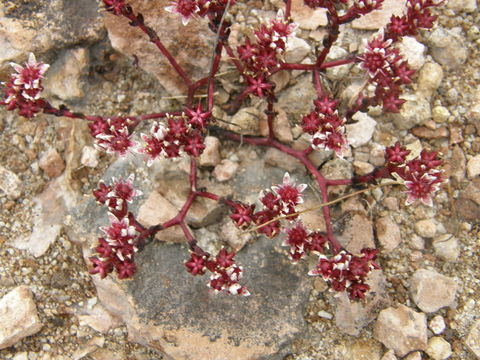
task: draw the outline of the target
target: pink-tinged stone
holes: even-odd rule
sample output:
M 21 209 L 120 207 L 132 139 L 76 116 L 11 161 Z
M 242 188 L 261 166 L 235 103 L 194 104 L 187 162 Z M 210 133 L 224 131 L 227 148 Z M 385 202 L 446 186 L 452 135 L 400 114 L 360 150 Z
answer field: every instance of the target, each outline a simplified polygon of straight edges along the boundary
M 213 172 L 214 176 L 215 176 L 216 180 L 222 182 L 230 180 L 234 175 L 239 167 L 238 163 L 235 162 L 228 159 L 223 159 L 215 168 Z
M 13 172 L 7 169 L 0 165 L 0 188 L 8 197 L 12 199 L 16 199 L 20 197 L 22 193 L 22 183 L 18 176 Z
M 386 251 L 391 251 L 399 245 L 401 241 L 401 233 L 399 228 L 396 222 L 389 216 L 384 217 L 380 218 L 375 222 L 376 232 L 378 239 L 380 243 Z
M 221 159 L 220 152 L 219 153 L 220 142 L 218 138 L 211 136 L 206 136 L 204 142 L 205 146 L 206 146 L 204 150 L 199 159 L 200 166 L 210 167 L 215 166 L 220 163 Z
M 416 305 L 423 311 L 427 313 L 435 312 L 444 307 L 454 306 L 457 287 L 457 285 L 454 279 L 443 275 L 431 270 L 423 269 L 418 269 L 413 275 L 410 281 L 410 290 L 411 296 Z
M 28 236 L 15 239 L 13 246 L 22 250 L 27 250 L 36 257 L 42 256 L 47 251 L 49 247 L 58 237 L 64 225 L 65 214 L 75 206 L 76 202 L 76 196 L 68 188 L 62 175 L 51 182 L 41 194 L 34 199 L 35 203 L 34 212 L 39 215 L 34 217 L 32 233 Z
M 298 24 L 299 28 L 307 30 L 314 30 L 321 26 L 326 26 L 328 23 L 328 21 L 326 13 L 326 9 L 312 9 L 306 6 L 305 5 L 303 0 L 293 0 L 292 3 L 291 16 L 294 22 Z
M 373 228 L 372 223 L 366 215 L 362 213 L 349 213 L 345 219 L 344 230 L 338 238 L 339 242 L 350 252 L 358 255 L 363 248 L 375 248 L 375 244 L 373 234 Z
M 137 219 L 143 226 L 148 227 L 163 223 L 171 219 L 177 215 L 178 211 L 176 207 L 170 203 L 167 199 L 157 192 L 153 191 L 141 206 L 138 213 Z M 162 230 L 156 234 L 156 238 L 162 241 L 171 242 L 184 242 L 185 238 L 183 232 L 180 227 L 175 226 Z
M 41 169 L 45 172 L 45 174 L 51 178 L 55 178 L 62 174 L 65 168 L 65 164 L 64 161 L 60 155 L 55 149 L 51 148 L 43 155 L 39 161 L 39 165 Z
M 287 114 L 282 108 L 275 109 L 277 115 L 273 121 L 273 132 L 276 138 L 282 142 L 289 143 L 293 141 L 293 138 Z M 264 136 L 268 136 L 268 123 L 266 117 L 262 117 L 260 120 L 260 135 Z
M 198 79 L 208 74 L 215 34 L 210 31 L 206 20 L 199 18 L 189 22 L 185 27 L 177 14 L 168 13 L 164 8 L 172 3 L 168 0 L 152 1 L 132 0 L 128 3 L 133 7 L 135 13 L 140 12 L 144 15 L 146 24 L 154 29 L 165 46 L 178 63 L 183 67 L 189 76 Z M 186 89 L 185 83 L 178 75 L 166 59 L 157 48 L 139 28 L 129 26 L 127 19 L 106 13 L 105 23 L 112 46 L 118 51 L 130 57 L 134 55 L 138 58 L 139 66 L 155 76 L 171 95 L 177 95 Z
M 382 8 L 374 11 L 366 15 L 354 20 L 352 23 L 352 27 L 356 29 L 369 30 L 376 30 L 381 28 L 385 26 L 389 21 L 392 15 L 401 16 L 406 8 L 406 2 L 402 1 L 394 0 L 385 0 L 382 5 Z
M 385 345 L 389 349 L 394 350 L 395 354 L 402 357 L 415 350 L 421 350 L 425 351 L 427 347 L 427 327 L 425 314 L 416 312 L 401 304 L 396 307 L 390 307 L 381 311 L 375 324 L 374 329 L 374 337 Z
M 39 319 L 36 307 L 31 290 L 26 286 L 20 286 L 7 293 L 0 301 L 0 349 L 6 348 L 18 343 L 21 339 L 34 334 L 41 330 L 42 325 Z

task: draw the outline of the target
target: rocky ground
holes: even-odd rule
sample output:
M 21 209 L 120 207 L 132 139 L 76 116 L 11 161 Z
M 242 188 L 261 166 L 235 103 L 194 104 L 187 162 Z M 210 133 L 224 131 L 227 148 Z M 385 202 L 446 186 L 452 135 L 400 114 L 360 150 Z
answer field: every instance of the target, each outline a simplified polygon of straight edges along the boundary
M 382 149 L 399 139 L 411 149 L 430 148 L 442 151 L 449 181 L 436 198 L 434 207 L 405 206 L 401 189 L 382 189 L 346 202 L 333 208 L 338 237 L 349 250 L 367 245 L 382 248 L 379 261 L 382 269 L 371 277 L 373 291 L 365 303 L 350 304 L 344 297 L 334 297 L 322 280 L 306 277 L 306 266 L 292 267 L 284 257 L 285 250 L 262 240 L 244 239 L 222 217 L 222 209 L 207 203 L 198 205 L 188 223 L 206 247 L 218 248 L 220 238 L 236 249 L 250 242 L 239 254 L 253 295 L 249 299 L 214 298 L 204 288 L 205 279 L 194 282 L 181 269 L 185 251 L 178 243 L 178 233 L 168 233 L 169 244 L 158 242 L 139 255 L 139 275 L 132 281 L 99 280 L 90 276 L 85 261 L 101 226 L 108 222 L 103 210 L 95 205 L 89 195 L 100 179 L 134 172 L 144 195 L 136 205 L 144 222 L 157 221 L 181 201 L 184 162 L 155 164 L 150 170 L 136 157 L 117 160 L 94 149 L 85 123 L 41 115 L 30 121 L 0 109 L 0 359 L 30 360 L 65 359 L 241 359 L 254 358 L 300 360 L 333 359 L 480 359 L 479 267 L 476 258 L 479 252 L 480 184 L 480 14 L 475 0 L 453 0 L 439 11 L 438 27 L 418 39 L 404 42 L 403 50 L 419 73 L 401 113 L 393 118 L 382 115 L 374 109 L 348 128 L 349 139 L 355 144 L 344 160 L 333 159 L 331 154 L 318 154 L 316 160 L 330 176 L 367 172 L 382 162 Z M 137 36 L 130 33 L 128 27 L 103 16 L 94 0 L 79 3 L 60 0 L 30 2 L 4 0 L 0 5 L 0 80 L 7 81 L 10 61 L 23 63 L 31 50 L 52 67 L 47 74 L 46 95 L 54 103 L 92 114 L 138 114 L 175 109 L 180 92 L 175 79 L 146 45 L 132 45 Z M 300 165 L 273 152 L 227 142 L 211 137 L 208 154 L 200 160 L 200 178 L 212 191 L 254 201 L 259 190 L 279 181 L 286 169 L 304 182 L 312 183 Z M 308 112 L 313 95 L 306 75 L 298 73 L 276 78 L 279 95 L 279 137 L 286 142 L 295 141 L 299 114 Z M 294 62 L 307 58 L 325 34 L 325 14 L 303 10 L 294 2 L 293 17 L 301 25 L 289 55 Z M 211 39 L 194 29 L 193 46 L 174 38 L 169 45 L 179 57 L 199 59 L 188 70 L 198 75 L 209 60 Z M 388 16 L 384 14 L 344 30 L 334 55 L 357 50 Z M 281 2 L 271 1 L 260 11 L 249 11 L 264 4 L 239 4 L 230 11 L 238 23 L 232 31 L 233 43 L 260 18 L 274 14 Z M 252 102 L 246 112 L 230 117 L 217 108 L 215 117 L 241 126 L 248 135 L 263 131 L 255 120 L 262 114 L 261 104 Z M 333 91 L 346 101 L 360 73 L 354 68 L 342 68 L 326 73 Z M 236 78 L 225 65 L 216 103 L 222 105 L 231 100 Z M 165 5 L 132 0 L 147 14 L 160 14 Z M 167 38 L 173 32 L 169 20 L 161 18 L 153 26 Z M 302 220 L 321 228 L 317 214 L 311 214 Z M 399 2 L 385 0 L 387 12 L 397 8 Z M 309 194 L 310 204 L 316 203 L 314 188 Z M 140 67 L 135 64 L 131 55 L 136 54 Z

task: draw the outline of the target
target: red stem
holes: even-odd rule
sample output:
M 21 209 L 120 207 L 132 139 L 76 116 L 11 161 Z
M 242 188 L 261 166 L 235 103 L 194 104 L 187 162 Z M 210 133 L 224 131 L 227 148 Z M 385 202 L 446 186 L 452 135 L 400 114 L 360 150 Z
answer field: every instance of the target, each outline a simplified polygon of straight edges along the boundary
M 285 9 L 284 20 L 288 22 L 290 20 L 291 12 L 292 1 L 291 0 L 287 0 L 286 3 Z
M 312 71 L 316 69 L 323 70 L 329 68 L 343 65 L 353 63 L 356 61 L 356 57 L 348 57 L 348 58 L 329 61 L 324 62 L 320 65 L 314 64 L 308 64 L 286 63 L 280 63 L 280 66 L 278 68 L 271 71 L 272 75 L 277 72 L 283 70 L 295 70 Z
M 143 115 L 121 116 L 111 116 L 89 115 L 84 114 L 80 112 L 73 112 L 69 110 L 66 106 L 62 105 L 57 108 L 52 106 L 48 101 L 44 100 L 45 104 L 43 110 L 44 113 L 52 115 L 59 117 L 65 117 L 75 119 L 80 119 L 90 121 L 95 121 L 100 119 L 105 120 L 110 118 L 114 118 L 129 119 L 137 123 L 141 121 L 148 120 L 163 118 L 168 117 L 166 115 L 179 116 L 183 113 L 179 111 L 173 112 L 166 112 L 147 114 Z
M 325 61 L 326 57 L 330 51 L 331 47 L 338 37 L 339 33 L 339 28 L 338 15 L 335 6 L 331 3 L 327 3 L 326 6 L 328 12 L 329 18 L 329 32 L 327 37 L 324 41 L 324 48 L 320 54 L 317 58 L 316 65 L 319 69 Z
M 268 139 L 271 140 L 275 139 L 274 131 L 273 126 L 273 122 L 276 115 L 273 105 L 274 105 L 274 100 L 275 100 L 273 96 L 269 96 L 268 98 L 268 102 L 267 109 L 265 112 L 267 114 L 268 134 Z
M 241 74 L 245 73 L 244 72 L 244 69 L 242 65 L 238 60 L 235 54 L 231 48 L 230 45 L 226 44 L 224 44 L 224 47 L 228 55 L 235 66 L 240 73 Z
M 324 94 L 322 84 L 320 79 L 319 72 L 316 68 L 313 72 L 313 80 L 314 86 L 316 90 L 318 98 L 321 98 Z

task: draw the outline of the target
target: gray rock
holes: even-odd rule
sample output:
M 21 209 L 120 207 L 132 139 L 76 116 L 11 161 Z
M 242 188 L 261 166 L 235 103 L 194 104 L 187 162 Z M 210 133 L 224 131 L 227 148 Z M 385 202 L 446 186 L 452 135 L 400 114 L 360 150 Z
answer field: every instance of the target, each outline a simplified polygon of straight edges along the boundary
M 431 118 L 431 112 L 430 103 L 422 95 L 412 94 L 405 94 L 400 97 L 406 101 L 402 106 L 399 113 L 389 114 L 389 116 L 393 121 L 396 127 L 401 130 L 408 130 L 417 125 L 420 125 Z
M 436 315 L 435 317 L 431 319 L 428 325 L 434 334 L 438 335 L 442 333 L 445 329 L 445 327 L 446 327 L 444 318 L 440 315 Z
M 418 87 L 417 92 L 429 98 L 432 97 L 439 87 L 443 79 L 443 72 L 442 67 L 438 64 L 434 62 L 428 62 L 424 65 L 423 65 L 419 72 L 417 81 Z M 433 120 L 440 122 L 444 122 L 449 118 L 448 109 L 440 106 L 436 106 L 432 112 Z M 439 121 L 441 119 L 444 121 Z M 445 112 L 448 114 L 447 116 Z
M 419 221 L 415 223 L 415 230 L 418 235 L 423 237 L 426 238 L 433 238 L 437 232 L 437 228 L 436 223 L 434 219 L 425 219 Z
M 230 180 L 235 174 L 239 166 L 238 163 L 232 161 L 228 159 L 223 159 L 215 168 L 213 172 L 214 177 L 215 176 L 216 181 L 222 182 Z
M 446 29 L 440 28 L 433 30 L 428 39 L 428 42 L 431 53 L 435 61 L 450 69 L 457 69 L 467 60 L 468 54 L 468 50 L 466 46 L 467 42 L 461 28 Z
M 430 338 L 428 342 L 428 346 L 426 352 L 433 360 L 443 360 L 447 359 L 452 355 L 452 351 L 451 346 L 446 340 L 439 336 L 435 336 Z
M 82 77 L 86 75 L 87 68 L 89 64 L 89 56 L 87 48 L 76 48 L 65 51 L 51 66 L 45 76 L 45 87 L 49 93 L 63 100 L 78 100 L 85 96 L 83 88 L 84 83 Z
M 26 286 L 19 286 L 12 290 L 0 299 L 0 350 L 9 347 L 15 344 L 25 337 L 35 334 L 41 329 L 42 325 L 39 319 L 36 307 L 31 290 Z
M 415 272 L 410 280 L 410 293 L 413 300 L 418 307 L 423 311 L 429 313 L 435 312 L 444 307 L 453 306 L 455 301 L 457 285 L 454 279 L 440 274 L 435 271 L 424 269 L 420 269 Z
M 460 254 L 460 246 L 457 238 L 450 234 L 445 234 L 440 236 L 433 241 L 433 247 L 436 255 L 443 260 L 450 262 L 455 262 L 458 258 Z
M 42 256 L 47 251 L 49 247 L 59 236 L 62 229 L 66 213 L 75 206 L 77 201 L 76 196 L 71 192 L 66 184 L 63 175 L 49 184 L 46 188 L 38 197 L 34 199 L 35 203 L 34 212 L 36 216 L 33 222 L 33 229 L 31 235 L 24 238 L 17 238 L 12 245 L 21 250 L 27 250 L 36 257 Z
M 401 304 L 396 307 L 391 307 L 381 311 L 375 324 L 374 329 L 374 337 L 385 345 L 389 349 L 394 350 L 395 354 L 402 357 L 415 350 L 426 350 L 427 346 L 427 331 L 426 318 L 425 314 L 416 312 Z
M 463 11 L 468 13 L 473 12 L 477 9 L 477 0 L 449 0 L 446 4 L 448 8 L 452 9 L 457 12 L 463 12 Z
M 326 69 L 327 77 L 333 80 L 341 80 L 345 78 L 348 74 L 351 68 L 351 64 L 347 64 L 339 66 L 334 67 Z M 327 61 L 337 60 L 346 58 L 349 54 L 348 51 L 339 46 L 333 45 L 327 57 Z
M 358 112 L 351 117 L 358 122 L 346 125 L 346 130 L 348 143 L 355 148 L 362 146 L 366 144 L 370 141 L 372 137 L 377 123 L 375 120 L 365 113 Z
M 39 60 L 48 61 L 40 56 L 56 49 L 71 47 L 79 43 L 91 43 L 100 40 L 104 35 L 102 16 L 98 11 L 98 6 L 96 0 L 85 0 L 81 2 L 65 2 L 61 0 L 37 0 L 34 4 L 27 2 L 15 4 L 15 7 L 9 10 L 3 8 L 0 12 L 0 46 L 2 50 L 0 54 L 0 73 L 11 73 L 11 68 L 8 62 L 25 63 L 29 52 L 34 52 Z
M 296 80 L 298 80 L 297 84 L 288 88 L 280 93 L 278 99 L 278 106 L 283 109 L 293 118 L 300 119 L 301 116 L 309 113 L 314 106 L 313 101 L 316 97 L 316 92 L 313 86 L 310 75 L 303 75 Z
M 285 62 L 296 63 L 301 62 L 311 51 L 310 45 L 304 40 L 294 36 L 290 36 L 287 41 L 287 45 L 285 53 Z
M 162 246 L 158 244 L 139 255 L 138 262 L 142 264 L 134 281 L 129 284 L 128 288 L 143 320 L 153 319 L 160 328 L 170 329 L 169 334 L 176 338 L 175 344 L 165 344 L 165 351 L 175 359 L 185 359 L 187 354 L 195 349 L 196 359 L 246 359 L 275 352 L 281 344 L 290 341 L 304 326 L 301 308 L 303 303 L 307 298 L 309 280 L 305 277 L 306 270 L 290 266 L 286 260 L 271 250 L 270 240 L 263 239 L 243 249 L 237 256 L 238 262 L 244 266 L 245 272 L 244 282 L 252 294 L 249 298 L 241 298 L 220 294 L 212 294 L 205 285 L 206 278 L 194 278 L 185 271 L 183 262 L 178 260 L 185 257 L 185 250 L 177 246 Z M 160 273 L 162 281 L 157 281 Z M 252 313 L 256 316 L 244 316 Z
M 426 54 L 426 46 L 419 42 L 413 37 L 409 36 L 404 36 L 398 46 L 402 54 L 407 61 L 410 67 L 415 70 L 419 70 L 424 64 L 426 60 L 425 56 Z
M 0 165 L 0 189 L 10 198 L 14 200 L 20 197 L 22 193 L 22 182 L 15 173 L 7 169 Z
M 465 340 L 465 343 L 469 349 L 477 358 L 477 359 L 480 358 L 480 320 L 477 320 L 470 329 L 468 335 Z
M 231 130 L 244 135 L 252 135 L 256 136 L 259 132 L 260 122 L 261 117 L 265 115 L 255 107 L 246 107 L 240 109 L 229 121 L 230 123 L 229 130 Z

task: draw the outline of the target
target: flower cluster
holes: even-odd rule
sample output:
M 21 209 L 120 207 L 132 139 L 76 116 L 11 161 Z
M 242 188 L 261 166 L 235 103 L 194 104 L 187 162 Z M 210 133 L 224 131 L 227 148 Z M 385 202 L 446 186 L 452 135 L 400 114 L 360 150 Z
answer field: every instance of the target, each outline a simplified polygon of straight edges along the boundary
M 108 117 L 87 115 L 71 111 L 64 105 L 56 107 L 41 97 L 42 81 L 48 65 L 38 62 L 32 53 L 25 65 L 12 64 L 15 71 L 4 89 L 4 96 L 0 103 L 9 110 L 18 110 L 20 115 L 30 118 L 41 112 L 56 116 L 87 121 L 96 146 L 110 153 L 124 155 L 131 150 L 146 156 L 148 166 L 157 158 L 176 158 L 184 154 L 190 157 L 189 193 L 180 211 L 168 221 L 145 228 L 137 222 L 128 205 L 140 192 L 133 188 L 133 176 L 123 180 L 113 180 L 113 184 L 100 183 L 94 194 L 97 201 L 108 208 L 110 224 L 101 228 L 103 233 L 90 260 L 93 266 L 90 272 L 103 278 L 115 271 L 120 279 L 132 277 L 136 270 L 135 253 L 146 245 L 146 240 L 165 228 L 181 226 L 190 250 L 190 257 L 184 266 L 191 275 L 202 275 L 210 271 L 209 287 L 216 292 L 248 296 L 250 292 L 240 283 L 244 270 L 234 261 L 235 253 L 222 249 L 214 256 L 201 249 L 186 223 L 187 214 L 199 197 L 227 204 L 231 210 L 230 218 L 241 230 L 252 226 L 260 234 L 273 238 L 281 233 L 291 261 L 296 263 L 311 254 L 319 256 L 317 266 L 308 273 L 322 276 L 337 291 L 346 291 L 351 299 L 364 299 L 369 287 L 366 281 L 371 271 L 378 268 L 376 261 L 377 250 L 363 248 L 360 254 L 352 254 L 345 250 L 335 237 L 330 206 L 356 193 L 333 200 L 329 199 L 329 186 L 376 183 L 379 179 L 395 178 L 407 188 L 407 205 L 417 200 L 429 205 L 444 179 L 440 168 L 442 163 L 436 152 L 423 151 L 415 158 L 398 143 L 386 149 L 386 164 L 367 174 L 348 179 L 327 179 L 308 157 L 312 150 L 325 149 L 342 156 L 347 145 L 345 122 L 357 111 L 367 111 L 369 106 L 383 105 L 383 111 L 398 112 L 404 101 L 400 97 L 404 86 L 411 83 L 414 72 L 400 53 L 396 43 L 404 36 L 415 36 L 420 28 L 431 28 L 435 18 L 431 13 L 431 8 L 440 4 L 443 0 L 406 0 L 407 7 L 404 16 L 392 16 L 388 25 L 366 43 L 365 49 L 361 54 L 330 61 L 326 60 L 339 36 L 341 26 L 381 7 L 384 0 L 303 0 L 311 8 L 326 7 L 328 20 L 327 35 L 314 63 L 287 63 L 285 59 L 289 38 L 294 35 L 296 25 L 289 19 L 293 1 L 286 0 L 286 15 L 280 11 L 276 18 L 260 24 L 250 37 L 234 50 L 229 43 L 229 36 L 232 31 L 232 17 L 226 16 L 227 8 L 235 4 L 235 0 L 173 0 L 165 10 L 178 14 L 184 24 L 194 17 L 206 17 L 209 29 L 215 34 L 215 48 L 209 74 L 201 79 L 193 79 L 162 42 L 161 36 L 145 23 L 143 15 L 135 11 L 126 0 L 102 0 L 105 10 L 113 15 L 125 17 L 130 25 L 142 31 L 166 59 L 188 90 L 185 102 L 168 115 L 164 112 L 126 117 Z M 299 219 L 298 205 L 302 203 L 306 184 L 297 184 L 286 172 L 282 183 L 260 193 L 259 207 L 224 198 L 197 186 L 198 175 L 196 158 L 205 150 L 204 137 L 209 130 L 230 140 L 274 148 L 301 161 L 319 187 L 322 204 L 306 211 L 321 208 L 326 225 L 325 232 L 308 229 Z M 311 72 L 317 96 L 313 110 L 301 119 L 302 130 L 312 141 L 308 149 L 298 150 L 278 138 L 274 130 L 277 111 L 275 85 L 269 78 L 277 72 L 286 70 Z M 234 114 L 250 95 L 267 99 L 268 137 L 242 136 L 232 131 L 209 126 L 212 121 L 212 110 L 216 105 L 215 88 L 225 53 L 245 83 L 244 89 L 224 109 Z M 368 76 L 368 97 L 361 93 L 350 107 L 348 103 L 343 107 L 325 90 L 331 88 L 319 74 L 323 70 L 356 62 Z M 140 122 L 155 119 L 148 134 L 141 134 L 139 142 L 133 140 L 133 133 Z M 195 108 L 194 99 L 206 90 L 208 109 L 202 108 L 201 100 Z
M 441 167 L 443 163 L 438 157 L 438 152 L 422 150 L 419 157 L 407 160 L 410 151 L 402 147 L 398 141 L 395 145 L 386 149 L 387 168 L 391 174 L 396 174 L 404 181 L 408 194 L 406 202 L 409 205 L 418 200 L 429 206 L 433 206 L 432 198 L 435 193 L 440 189 L 440 185 L 445 181 Z
M 368 249 L 363 249 L 360 257 L 350 254 L 344 250 L 337 252 L 331 250 L 327 235 L 319 231 L 311 231 L 305 227 L 303 223 L 298 220 L 298 215 L 285 218 L 291 221 L 290 226 L 285 228 L 285 238 L 282 246 L 289 246 L 289 258 L 294 263 L 304 258 L 311 253 L 318 255 L 319 259 L 317 267 L 308 274 L 313 275 L 321 275 L 332 284 L 332 289 L 339 292 L 347 291 L 352 300 L 364 298 L 369 286 L 365 282 L 371 270 L 379 268 L 374 261 L 378 250 Z M 238 227 L 245 228 L 252 223 L 260 227 L 256 231 L 269 237 L 273 237 L 280 233 L 281 227 L 279 216 L 293 214 L 295 210 L 295 205 L 302 202 L 302 195 L 305 185 L 295 185 L 286 172 L 283 184 L 272 187 L 272 191 L 263 192 L 261 199 L 265 209 L 255 213 L 253 205 L 247 205 L 240 203 L 229 203 L 232 210 L 231 218 Z M 187 265 L 192 273 L 205 270 L 204 260 L 195 255 Z M 330 251 L 333 255 L 327 255 Z M 200 260 L 202 266 L 198 265 Z
M 308 134 L 312 135 L 311 142 L 312 148 L 316 150 L 320 149 L 331 150 L 335 151 L 341 157 L 347 144 L 347 140 L 345 136 L 345 126 L 344 128 L 345 119 L 339 117 L 337 109 L 338 101 L 330 98 L 327 95 L 314 100 L 315 109 L 311 112 L 303 117 L 301 124 L 304 132 Z
M 103 0 L 104 5 L 106 10 L 117 16 L 126 13 L 128 10 L 128 8 L 125 0 Z
M 385 29 L 382 28 L 380 32 L 373 40 L 369 41 L 363 54 L 358 59 L 362 68 L 366 70 L 369 75 L 369 82 L 375 86 L 375 98 L 378 104 L 383 104 L 384 111 L 391 112 L 399 112 L 400 107 L 405 101 L 399 98 L 402 92 L 401 86 L 411 83 L 413 75 L 415 71 L 409 67 L 408 62 L 404 60 L 398 49 L 393 44 L 403 36 L 413 36 L 417 34 L 419 28 L 428 29 L 432 27 L 436 17 L 431 15 L 430 8 L 438 5 L 443 1 L 427 0 L 407 0 L 407 13 L 401 17 L 397 16 L 392 16 Z
M 205 125 L 209 114 L 204 112 L 200 108 L 195 111 L 191 110 L 187 112 L 187 116 L 168 116 L 167 126 L 159 122 L 155 122 L 151 128 L 150 135 L 140 134 L 144 144 L 139 144 L 136 151 L 147 156 L 148 160 L 147 164 L 151 165 L 154 160 L 160 157 L 169 158 L 174 158 L 178 157 L 183 153 L 196 157 L 200 156 L 205 148 L 204 139 L 201 130 Z
M 375 10 L 380 9 L 384 0 L 355 0 L 354 5 L 354 11 L 360 15 L 364 15 L 369 13 Z
M 166 11 L 177 14 L 182 18 L 182 22 L 185 26 L 190 20 L 196 16 L 204 17 L 206 16 L 215 17 L 219 15 L 223 14 L 228 2 L 227 0 L 174 0 L 169 6 L 165 7 Z M 230 0 L 230 6 L 233 6 L 235 4 L 235 0 Z
M 141 195 L 141 192 L 133 188 L 133 182 L 134 178 L 132 174 L 127 180 L 113 180 L 113 184 L 108 186 L 101 182 L 98 188 L 93 193 L 98 202 L 107 206 L 110 214 L 110 226 L 101 228 L 105 236 L 98 239 L 98 245 L 96 248 L 97 256 L 90 257 L 93 267 L 90 274 L 98 274 L 103 278 L 115 269 L 120 279 L 128 278 L 132 277 L 136 270 L 136 266 L 134 260 L 134 254 L 137 250 L 138 240 L 138 233 L 143 230 L 137 223 L 133 214 L 128 211 L 127 203 L 132 202 L 134 197 Z
M 393 46 L 393 40 L 385 37 L 383 30 L 373 40 L 369 41 L 364 52 L 359 58 L 361 67 L 366 70 L 369 75 L 369 82 L 375 86 L 375 98 L 379 104 L 383 102 L 383 107 L 384 111 L 395 112 L 399 112 L 401 106 L 405 101 L 399 98 L 402 92 L 401 85 L 411 84 L 411 77 L 415 72 L 409 67 L 408 62 L 404 60 L 398 49 Z
M 215 258 L 213 258 L 208 254 L 199 255 L 192 252 L 190 258 L 185 264 L 187 271 L 193 275 L 203 275 L 207 270 L 211 272 L 210 280 L 208 286 L 216 292 L 223 291 L 235 295 L 249 296 L 250 294 L 247 288 L 239 284 L 239 282 L 242 278 L 243 274 L 243 268 L 235 263 L 234 259 L 235 253 L 226 251 L 225 249 L 221 249 Z
M 248 37 L 244 44 L 237 47 L 238 57 L 245 67 L 245 72 L 249 75 L 248 79 L 249 85 L 249 92 L 260 97 L 264 97 L 264 91 L 268 91 L 273 85 L 267 82 L 266 78 L 273 70 L 278 68 L 281 61 L 283 61 L 282 56 L 286 50 L 288 37 L 294 35 L 296 25 L 283 19 L 283 14 L 280 12 L 276 18 L 271 20 L 268 24 L 262 24 L 254 33 L 255 41 L 252 43 Z
M 33 53 L 30 53 L 27 63 L 23 66 L 14 63 L 10 63 L 16 72 L 12 74 L 10 80 L 6 85 L 4 89 L 4 100 L 0 102 L 0 105 L 4 105 L 8 111 L 18 109 L 19 115 L 30 118 L 43 110 L 45 103 L 39 96 L 43 90 L 42 82 L 43 76 L 50 66 L 41 62 L 37 62 Z
M 100 117 L 89 123 L 90 132 L 95 141 L 95 146 L 99 149 L 106 151 L 108 153 L 116 153 L 120 155 L 125 155 L 129 149 L 130 149 L 136 144 L 131 139 L 131 133 L 130 128 L 135 124 L 131 119 L 118 117 L 104 119 Z
M 254 213 L 255 206 L 231 202 L 229 203 L 232 213 L 230 217 L 235 224 L 241 228 L 246 228 L 251 224 L 262 225 L 257 231 L 271 238 L 276 236 L 279 232 L 281 227 L 281 223 L 277 218 L 281 216 L 289 215 L 288 220 L 294 220 L 297 216 L 292 215 L 295 214 L 297 205 L 303 203 L 303 192 L 307 185 L 305 184 L 296 184 L 290 177 L 289 173 L 285 173 L 282 184 L 274 186 L 272 186 L 271 190 L 263 191 L 260 199 L 263 205 L 263 209 Z
M 329 247 L 327 239 L 323 233 L 316 231 L 310 232 L 300 221 L 296 221 L 291 227 L 286 229 L 286 238 L 283 243 L 284 246 L 290 246 L 289 255 L 292 262 L 296 262 L 305 257 L 308 253 L 312 252 L 319 255 L 324 253 Z
M 375 262 L 378 250 L 365 248 L 361 250 L 361 256 L 355 256 L 343 250 L 329 259 L 324 255 L 319 255 L 319 261 L 315 269 L 309 272 L 310 275 L 320 275 L 331 284 L 333 290 L 340 292 L 347 291 L 349 298 L 353 300 L 365 298 L 365 294 L 370 288 L 366 281 L 369 274 L 372 270 L 380 268 Z
M 407 13 L 402 16 L 392 16 L 389 23 L 386 28 L 386 37 L 394 40 L 395 41 L 404 36 L 416 36 L 419 28 L 428 29 L 432 28 L 433 24 L 437 17 L 431 14 L 430 8 L 437 6 L 444 2 L 443 0 L 439 1 L 433 0 L 407 0 Z

